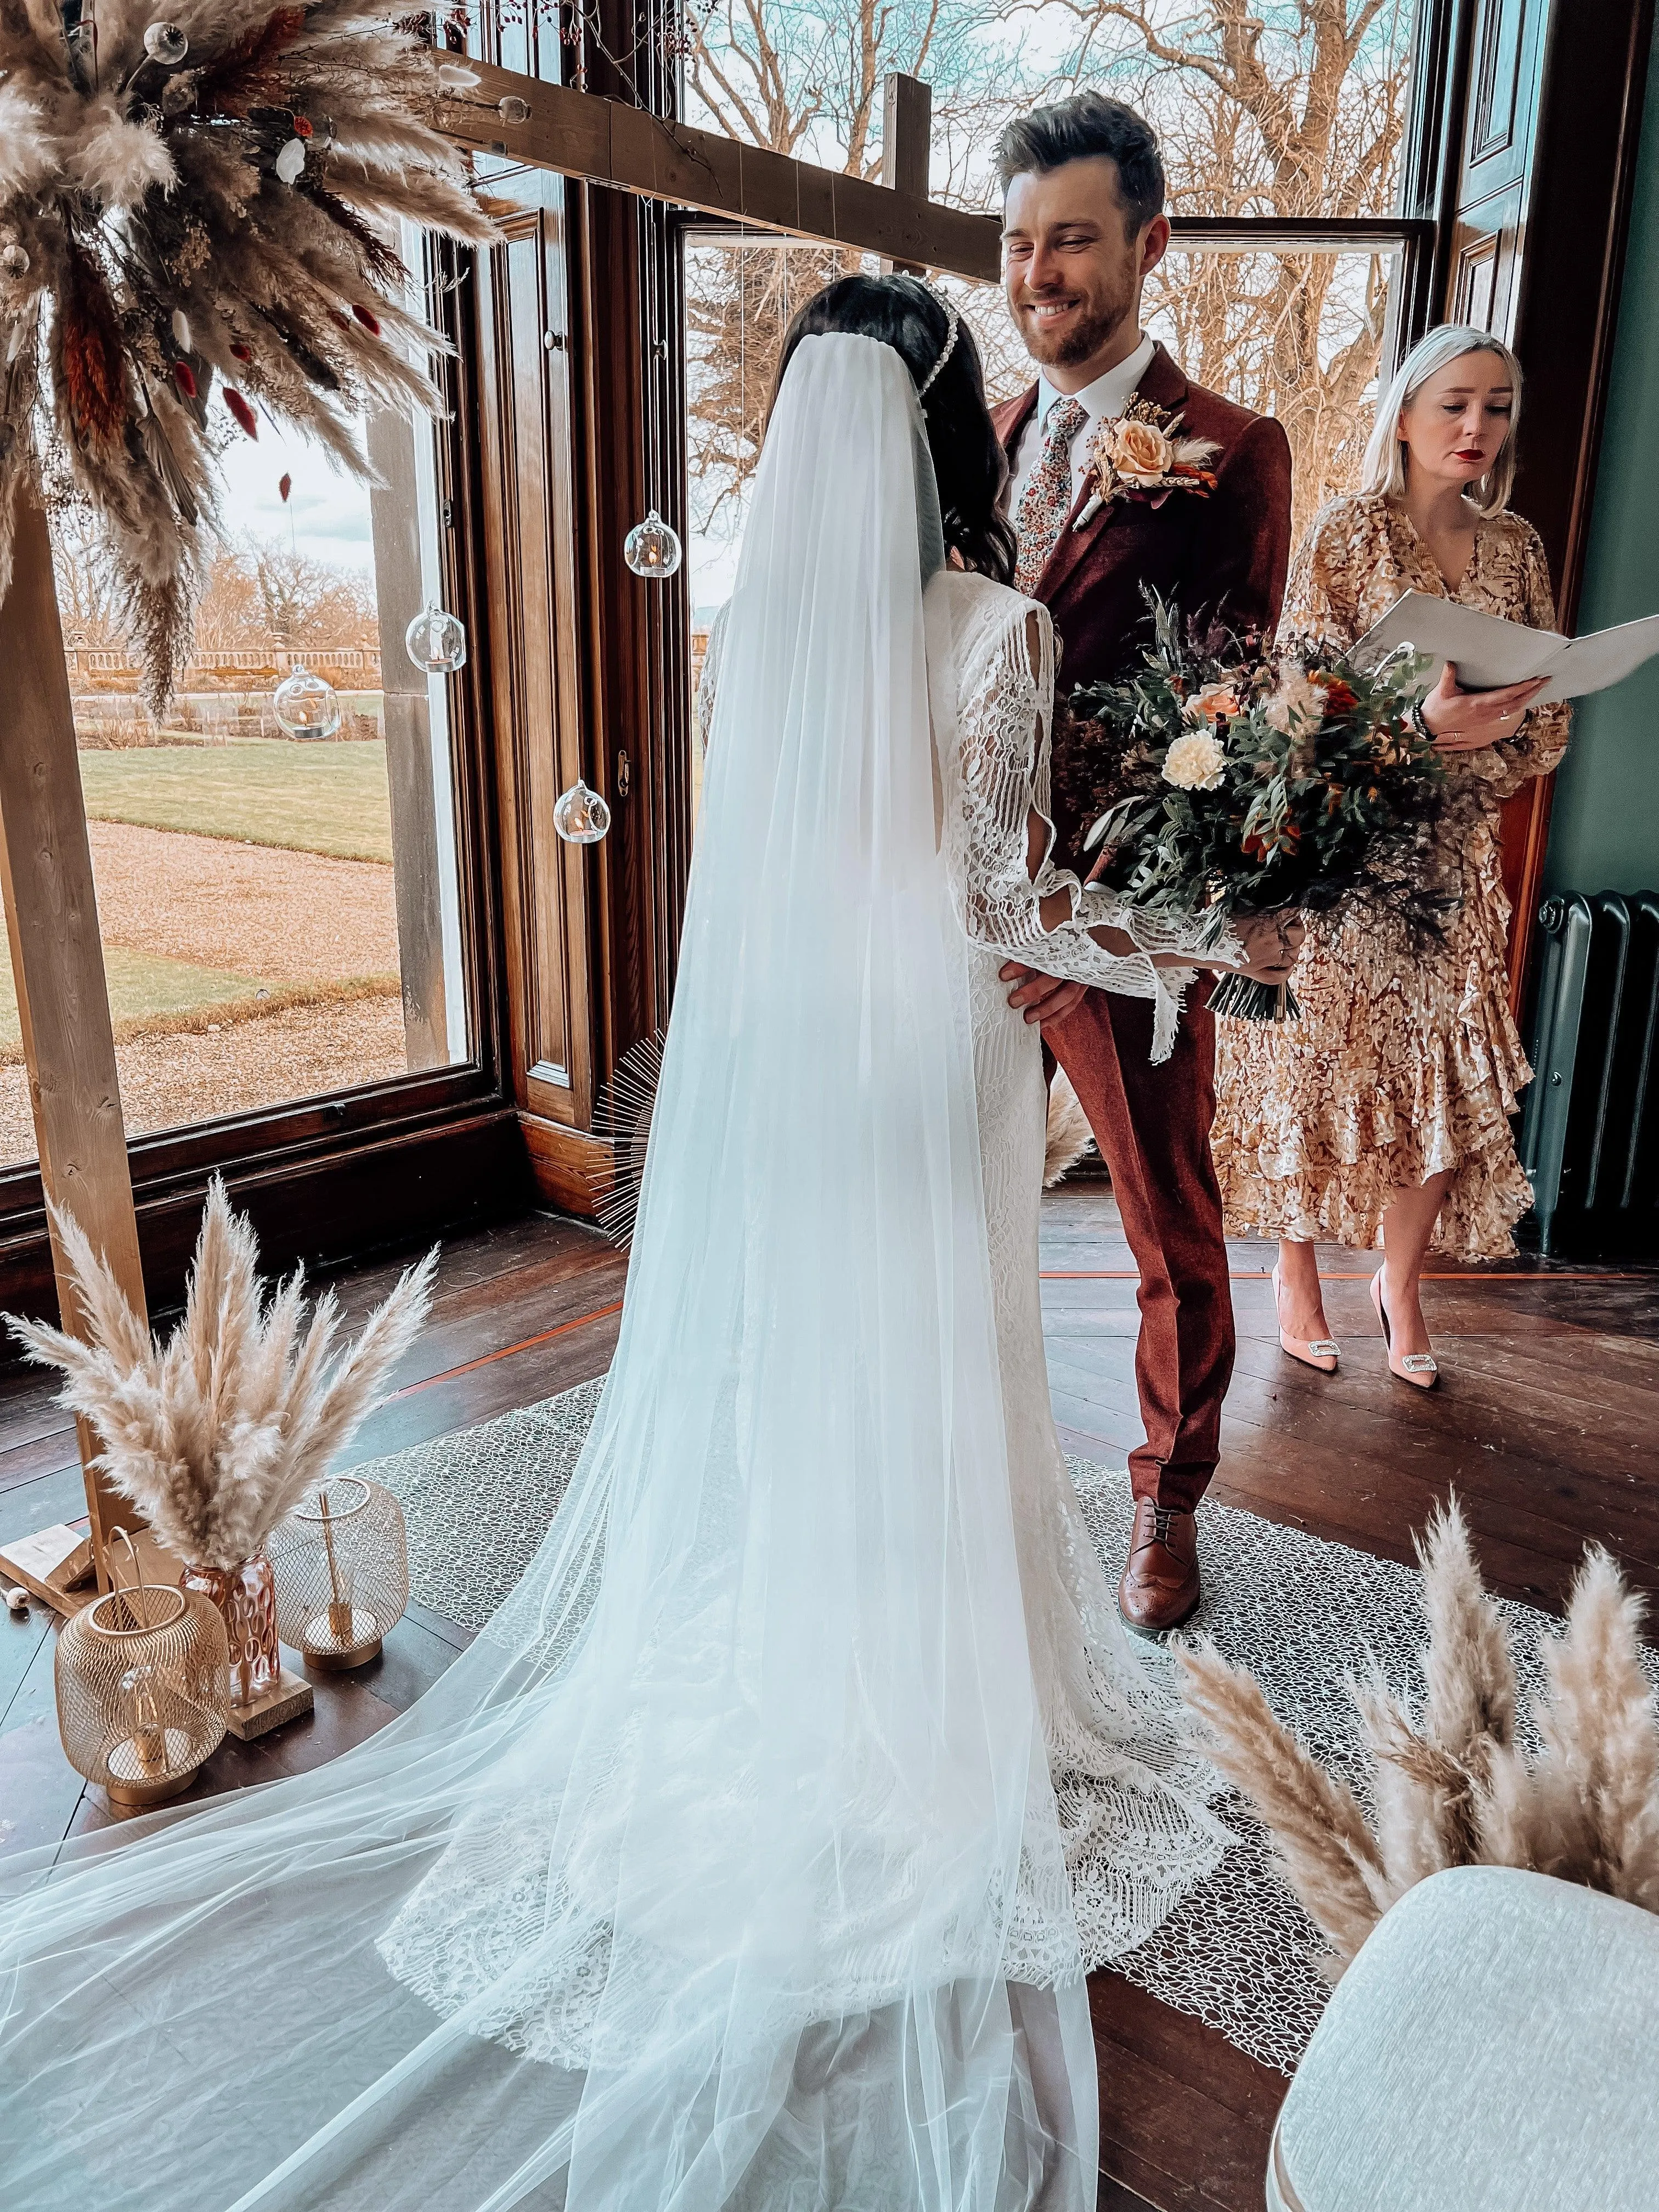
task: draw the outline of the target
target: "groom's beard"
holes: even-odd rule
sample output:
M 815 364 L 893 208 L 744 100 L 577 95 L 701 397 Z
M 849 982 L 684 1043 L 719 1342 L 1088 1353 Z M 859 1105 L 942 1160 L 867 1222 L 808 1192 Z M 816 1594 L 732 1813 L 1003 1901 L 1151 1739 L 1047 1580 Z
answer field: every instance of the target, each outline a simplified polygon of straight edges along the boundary
M 1029 356 L 1041 367 L 1055 366 L 1073 367 L 1085 364 L 1104 350 L 1135 307 L 1132 281 L 1110 297 L 1081 302 L 1076 313 L 1058 331 L 1048 332 L 1031 310 L 1042 303 L 1043 295 L 1026 295 L 1015 305 L 1018 326 Z

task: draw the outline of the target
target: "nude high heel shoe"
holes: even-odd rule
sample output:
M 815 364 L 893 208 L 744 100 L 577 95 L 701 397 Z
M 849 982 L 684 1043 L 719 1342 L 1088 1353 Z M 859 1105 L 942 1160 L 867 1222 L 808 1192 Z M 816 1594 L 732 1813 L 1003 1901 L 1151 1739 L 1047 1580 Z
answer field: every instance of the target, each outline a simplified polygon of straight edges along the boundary
M 1308 1340 L 1293 1338 L 1280 1326 L 1279 1333 L 1279 1346 L 1284 1353 L 1321 1373 L 1329 1375 L 1337 1371 L 1340 1346 L 1329 1339 Z M 1279 1269 L 1276 1262 L 1271 1272 L 1277 1314 L 1279 1291 Z
M 1431 1353 L 1415 1353 L 1395 1356 L 1392 1350 L 1391 1327 L 1382 1294 L 1382 1269 L 1377 1269 L 1370 1279 L 1370 1295 L 1384 1340 L 1389 1370 L 1395 1377 L 1419 1389 L 1431 1389 L 1437 1386 L 1440 1377 L 1437 1361 Z

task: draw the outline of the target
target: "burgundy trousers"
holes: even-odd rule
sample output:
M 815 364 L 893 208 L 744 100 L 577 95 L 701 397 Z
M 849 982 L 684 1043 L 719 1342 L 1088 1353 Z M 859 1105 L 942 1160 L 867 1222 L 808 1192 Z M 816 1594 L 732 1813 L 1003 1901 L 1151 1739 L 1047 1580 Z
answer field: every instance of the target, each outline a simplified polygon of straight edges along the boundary
M 1139 1272 L 1136 1378 L 1146 1439 L 1128 1460 L 1133 1493 L 1164 1506 L 1191 1510 L 1203 1494 L 1218 1458 L 1221 1406 L 1233 1367 L 1236 1341 L 1220 1195 L 1209 1146 L 1214 1109 L 1214 1024 L 1200 983 L 1189 994 L 1170 1059 L 1151 1064 L 1152 1002 L 1092 989 L 1069 1017 L 1044 1029 L 1044 1040 L 1071 1080 L 1108 1167 L 1127 1239 Z

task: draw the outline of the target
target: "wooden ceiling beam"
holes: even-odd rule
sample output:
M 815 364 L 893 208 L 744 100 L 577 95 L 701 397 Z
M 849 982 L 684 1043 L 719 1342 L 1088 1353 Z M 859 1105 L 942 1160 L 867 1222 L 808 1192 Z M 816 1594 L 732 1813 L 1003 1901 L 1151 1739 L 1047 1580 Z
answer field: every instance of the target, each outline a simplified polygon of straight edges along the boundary
M 769 230 L 818 239 L 898 263 L 988 283 L 1000 278 L 1000 224 L 995 217 L 950 208 L 915 191 L 851 177 L 678 122 L 665 121 L 641 109 L 469 59 L 480 82 L 449 95 L 440 106 L 440 127 L 459 144 Z M 528 113 L 522 122 L 506 122 L 498 106 L 504 98 L 522 100 Z

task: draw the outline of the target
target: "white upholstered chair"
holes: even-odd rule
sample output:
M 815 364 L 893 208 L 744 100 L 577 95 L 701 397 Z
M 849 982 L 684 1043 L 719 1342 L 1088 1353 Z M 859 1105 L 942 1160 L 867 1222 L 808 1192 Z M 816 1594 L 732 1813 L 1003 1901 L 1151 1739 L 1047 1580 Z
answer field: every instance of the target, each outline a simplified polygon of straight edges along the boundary
M 1418 1885 L 1382 1920 L 1338 1986 L 1296 2075 L 1275 2130 L 1267 2187 L 1268 2212 L 1659 2212 L 1659 1917 L 1583 1887 L 1510 1869 L 1456 1868 Z

